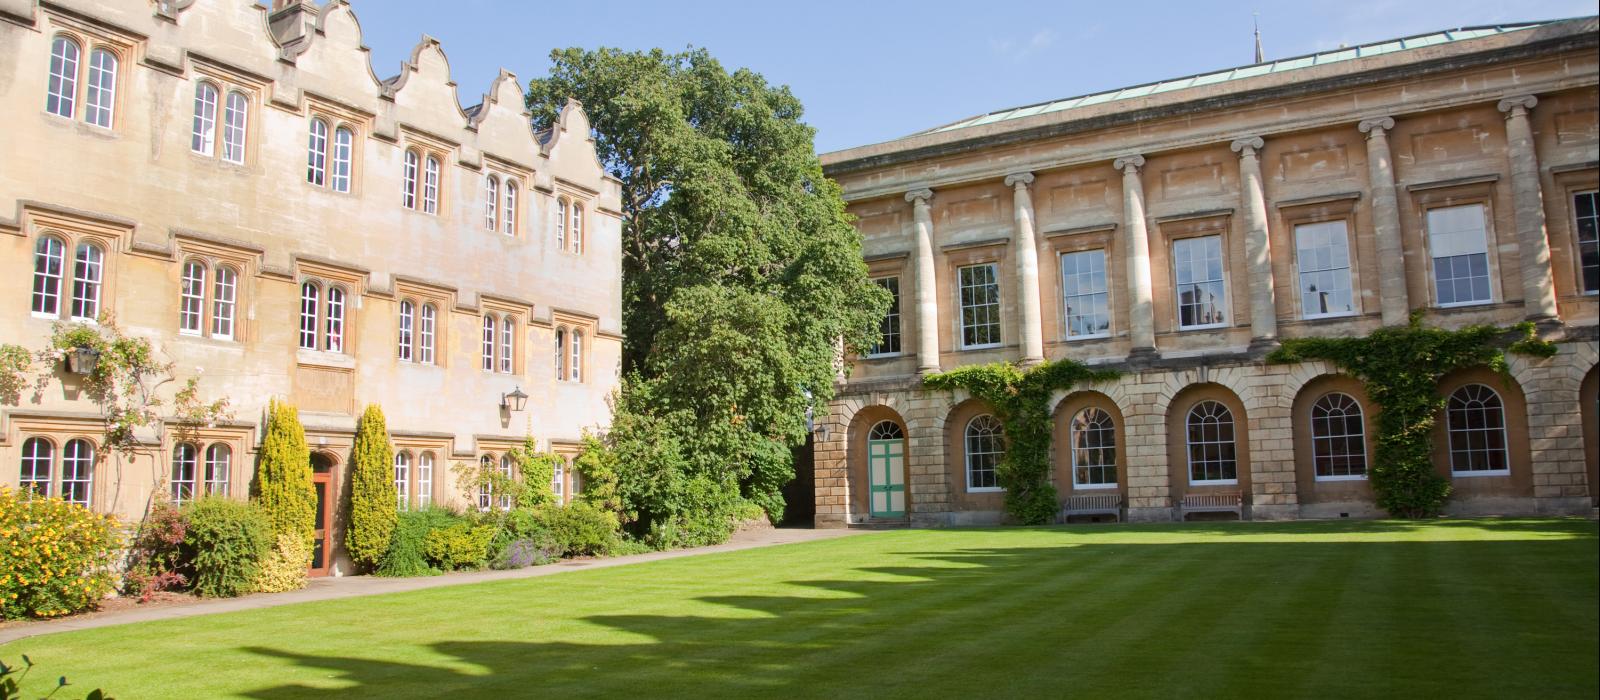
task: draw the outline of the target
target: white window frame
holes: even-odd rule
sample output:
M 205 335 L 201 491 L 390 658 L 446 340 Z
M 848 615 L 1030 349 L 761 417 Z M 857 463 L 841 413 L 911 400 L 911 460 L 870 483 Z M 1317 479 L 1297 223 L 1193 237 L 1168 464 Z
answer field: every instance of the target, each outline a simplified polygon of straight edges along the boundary
M 173 447 L 169 476 L 171 477 L 169 494 L 174 505 L 181 506 L 185 503 L 202 497 L 199 480 L 200 454 L 198 446 L 192 443 L 182 442 Z
M 1171 266 L 1173 277 L 1174 308 L 1175 314 L 1174 321 L 1178 330 L 1182 331 L 1201 330 L 1227 327 L 1232 313 L 1228 285 L 1227 251 L 1222 234 L 1218 233 L 1204 234 L 1173 239 L 1169 247 L 1172 260 Z M 1218 254 L 1219 270 L 1219 277 L 1214 279 L 1208 278 L 1200 281 L 1180 282 L 1177 251 L 1180 246 L 1198 245 L 1206 241 L 1215 241 Z M 1223 320 L 1215 322 L 1189 325 L 1183 324 L 1183 314 L 1182 287 L 1186 284 L 1192 286 L 1218 284 L 1222 292 L 1221 297 L 1214 307 L 1220 311 Z
M 77 113 L 77 96 L 82 55 L 82 45 L 74 38 L 64 34 L 55 36 L 52 41 L 47 94 L 47 113 L 67 119 L 74 119 Z M 71 47 L 70 56 L 62 49 Z M 52 110 L 52 100 L 55 106 Z
M 515 461 L 510 452 L 502 453 L 499 459 L 499 470 L 501 477 L 510 480 L 515 479 L 516 467 Z M 510 511 L 514 504 L 510 494 L 498 494 L 495 498 L 495 506 L 504 511 Z
M 504 183 L 504 200 L 501 213 L 503 233 L 508 236 L 515 236 L 517 232 L 517 225 L 518 201 L 520 190 L 513 177 L 507 176 Z
M 69 314 L 70 320 L 78 322 L 97 323 L 101 307 L 106 252 L 99 244 L 85 240 L 80 240 L 75 247 L 73 271 L 72 297 L 70 301 Z
M 414 327 L 416 315 L 415 305 L 410 299 L 405 299 L 400 302 L 398 310 L 397 332 L 397 358 L 403 362 L 412 362 L 414 358 Z
M 1110 338 L 1113 315 L 1111 303 L 1110 286 L 1109 257 L 1105 248 L 1091 248 L 1082 250 L 1063 251 L 1057 256 L 1062 296 L 1062 338 L 1067 341 L 1077 341 Z M 1068 275 L 1067 258 L 1096 255 L 1100 262 L 1099 278 L 1100 290 L 1085 293 L 1067 294 Z M 1073 318 L 1091 318 L 1100 314 L 1072 314 L 1073 299 L 1090 299 L 1101 296 L 1105 310 L 1104 317 L 1106 330 L 1093 333 L 1077 334 L 1072 333 Z M 1076 274 L 1079 279 L 1087 278 L 1093 281 L 1093 272 Z
M 1343 392 L 1333 391 L 1321 395 L 1309 408 L 1309 432 L 1311 439 L 1312 474 L 1315 481 L 1322 482 L 1351 481 L 1364 481 L 1368 479 L 1367 474 L 1371 467 L 1370 450 L 1367 443 L 1365 422 L 1366 418 L 1364 407 L 1352 396 Z M 1351 438 L 1358 438 L 1362 446 L 1362 474 L 1337 474 L 1324 476 L 1317 471 L 1318 444 L 1325 440 L 1347 440 Z M 1318 413 L 1324 402 L 1338 396 L 1354 408 L 1354 413 L 1360 432 L 1356 433 L 1332 434 L 1322 435 L 1318 433 L 1319 417 Z M 1345 420 L 1349 419 L 1349 411 L 1345 411 Z
M 220 264 L 213 267 L 212 302 L 211 337 L 218 340 L 233 340 L 235 336 L 238 293 L 238 274 L 230 265 Z
M 566 198 L 561 197 L 557 199 L 557 205 L 555 235 L 556 244 L 559 250 L 566 251 L 566 219 L 568 215 L 569 203 Z
M 566 327 L 558 327 L 555 334 L 554 370 L 557 381 L 566 381 L 566 341 L 568 333 Z
M 1212 399 L 1206 399 L 1195 403 L 1185 412 L 1183 433 L 1185 442 L 1185 464 L 1188 483 L 1192 486 L 1217 486 L 1238 484 L 1238 473 L 1241 466 L 1239 462 L 1239 421 L 1231 408 L 1219 401 Z M 1231 445 L 1233 449 L 1232 463 L 1235 474 L 1233 478 L 1206 479 L 1195 479 L 1195 464 L 1193 448 L 1197 445 Z M 1190 421 L 1201 407 L 1208 404 L 1216 405 L 1226 412 L 1230 428 L 1231 440 L 1202 441 L 1196 444 L 1190 437 Z
M 571 211 L 571 228 L 569 235 L 572 253 L 580 255 L 583 253 L 584 241 L 584 210 L 581 204 L 574 200 Z
M 64 297 L 63 292 L 66 282 L 67 264 L 65 254 L 67 242 L 64 238 L 50 234 L 39 235 L 34 247 L 34 265 L 33 286 L 30 298 L 30 306 L 33 316 L 39 318 L 57 318 L 61 316 Z
M 244 92 L 234 89 L 227 92 L 223 119 L 222 160 L 237 165 L 243 165 L 246 161 L 246 145 L 251 100 Z
M 580 384 L 583 380 L 583 334 L 581 330 L 575 328 L 569 333 L 570 354 L 569 381 Z
M 964 427 L 962 440 L 966 491 L 970 493 L 981 493 L 1000 492 L 1004 490 L 998 483 L 998 468 L 1005 455 L 1005 441 L 1003 425 L 991 414 L 981 414 L 970 419 Z M 995 486 L 974 486 L 973 458 L 975 454 L 987 456 L 994 455 L 995 462 L 992 468 L 984 471 L 993 471 L 995 475 Z M 972 442 L 975 437 L 986 437 L 996 440 L 999 450 L 990 452 L 974 452 Z M 974 425 L 984 419 L 992 421 L 994 428 L 985 428 L 985 435 L 975 436 L 973 432 Z
M 1089 490 L 1111 490 L 1120 488 L 1120 477 L 1117 465 L 1117 454 L 1120 447 L 1117 440 L 1116 423 L 1111 413 L 1097 406 L 1088 406 L 1076 412 L 1069 421 L 1068 428 L 1069 452 L 1069 467 L 1074 491 Z M 1080 449 L 1090 454 L 1101 453 L 1109 449 L 1111 456 L 1109 465 L 1101 463 L 1083 466 L 1094 469 L 1109 468 L 1113 479 L 1108 483 L 1084 483 L 1079 480 L 1078 470 L 1080 466 Z M 1092 412 L 1103 417 L 1108 424 L 1107 428 L 1089 427 L 1093 431 L 1104 431 L 1110 433 L 1110 446 L 1103 446 L 1079 448 L 1080 420 Z
M 975 350 L 1001 347 L 1004 342 L 1003 296 L 998 262 L 984 262 L 958 266 L 956 270 L 956 327 L 958 346 L 963 350 Z M 992 306 L 994 333 L 997 338 L 994 342 L 967 344 L 966 339 L 966 319 L 968 306 L 964 300 L 964 293 L 968 288 L 975 289 L 993 286 L 994 299 L 992 303 L 972 304 L 973 309 Z M 992 281 L 988 283 L 969 285 L 963 280 L 964 271 L 988 268 Z
M 434 455 L 430 450 L 419 453 L 416 470 L 416 505 L 420 509 L 429 507 L 432 503 Z
M 435 328 L 437 312 L 433 303 L 429 302 L 423 304 L 419 315 L 417 359 L 420 364 L 431 365 L 435 363 Z
M 187 260 L 181 270 L 180 286 L 179 335 L 202 336 L 205 325 L 204 323 L 205 297 L 209 276 L 207 266 L 199 260 Z
M 1347 219 L 1340 218 L 1321 221 L 1302 222 L 1293 226 L 1296 274 L 1296 294 L 1299 299 L 1300 317 L 1307 320 L 1356 316 L 1360 313 L 1359 292 L 1356 288 L 1353 248 L 1350 236 L 1350 227 Z M 1334 311 L 1316 314 L 1311 311 L 1311 302 L 1305 295 L 1306 286 L 1305 279 L 1308 275 L 1331 273 L 1335 275 L 1342 270 L 1345 287 L 1344 292 L 1350 299 L 1349 311 Z M 1301 236 L 1303 231 L 1309 233 L 1319 228 L 1330 227 L 1335 224 L 1339 226 L 1341 233 L 1331 238 L 1341 242 L 1344 249 L 1344 265 L 1331 264 L 1325 268 L 1308 268 L 1305 253 L 1316 249 L 1303 246 Z
M 346 294 L 342 287 L 331 285 L 326 290 L 326 305 L 324 339 L 323 349 L 330 352 L 343 353 L 345 346 L 345 328 Z
M 191 151 L 211 158 L 216 152 L 216 129 L 221 90 L 216 84 L 208 80 L 199 80 L 196 84 L 193 106 L 194 111 L 192 126 Z
M 403 192 L 402 203 L 405 209 L 416 210 L 418 190 L 420 162 L 420 155 L 416 149 L 409 149 L 404 153 L 403 160 L 402 187 Z
M 300 305 L 299 348 L 307 350 L 317 350 L 320 346 L 318 340 L 320 333 L 321 286 L 311 281 L 306 281 L 301 284 Z
M 484 313 L 482 324 L 481 351 L 480 367 L 482 371 L 494 372 L 496 367 L 495 360 L 495 347 L 497 343 L 497 319 L 492 313 Z
M 19 474 L 19 489 L 30 501 L 33 496 L 49 497 L 55 493 L 54 481 L 56 445 L 52 440 L 41 436 L 26 438 L 21 453 L 21 470 Z M 43 471 L 42 478 L 40 472 L 41 467 Z
M 60 468 L 60 499 L 90 509 L 93 501 L 93 477 L 96 457 L 94 444 L 83 438 L 74 438 L 66 441 L 62 448 Z
M 327 168 L 329 137 L 329 126 L 327 121 L 319 117 L 314 117 L 310 120 L 308 131 L 307 183 L 319 187 L 325 186 L 327 180 Z
M 439 210 L 439 203 L 441 179 L 441 168 L 439 159 L 430 153 L 423 160 L 422 209 L 424 214 L 436 215 Z
M 1584 218 L 1594 222 L 1597 239 L 1590 244 L 1600 248 L 1600 191 L 1591 188 L 1573 191 L 1570 198 L 1573 203 L 1573 233 L 1576 269 L 1576 286 L 1581 294 L 1588 296 L 1600 295 L 1600 285 L 1585 289 L 1585 281 L 1583 259 L 1584 242 L 1581 236 L 1581 229 Z M 1577 209 L 1577 197 L 1591 197 L 1592 214 L 1586 217 L 1580 215 Z
M 204 495 L 229 496 L 230 490 L 232 459 L 232 447 L 225 443 L 217 442 L 207 446 L 204 455 L 203 485 L 201 491 Z
M 95 47 L 90 52 L 85 100 L 84 121 L 89 125 L 110 130 L 114 125 L 118 67 L 120 62 L 117 54 L 103 47 Z
M 484 225 L 486 229 L 492 232 L 498 231 L 499 222 L 498 217 L 498 200 L 500 196 L 500 186 L 499 179 L 492 173 L 485 176 L 485 218 Z
M 335 192 L 344 193 L 350 193 L 353 167 L 354 131 L 345 125 L 339 125 L 334 130 L 334 144 L 333 149 L 331 187 Z
M 1474 382 L 1463 385 L 1452 391 L 1446 402 L 1447 459 L 1449 460 L 1450 474 L 1454 478 L 1497 477 L 1509 476 L 1511 472 L 1511 454 L 1507 422 L 1506 402 L 1503 396 L 1488 385 Z M 1451 426 L 1451 416 L 1455 410 L 1456 397 L 1472 387 L 1486 392 L 1496 400 L 1499 417 L 1499 428 L 1457 430 Z M 1458 452 L 1472 452 L 1470 448 L 1463 450 L 1457 450 L 1457 435 L 1470 432 L 1498 432 L 1500 437 L 1500 449 L 1502 460 L 1505 465 L 1505 469 L 1473 470 L 1458 470 L 1455 457 Z M 1480 393 L 1474 400 L 1482 398 Z
M 498 365 L 498 372 L 506 374 L 513 374 L 515 366 L 515 341 L 517 324 L 513 316 L 509 315 L 502 316 L 501 323 Z
M 411 475 L 411 457 L 408 451 L 402 450 L 395 453 L 393 459 L 393 476 L 397 494 L 397 510 L 404 511 L 409 509 L 410 495 L 409 490 Z
M 1468 202 L 1446 206 L 1428 207 L 1423 213 L 1423 222 L 1426 233 L 1425 238 L 1429 256 L 1427 272 L 1432 300 L 1436 308 L 1454 308 L 1489 305 L 1494 304 L 1497 299 L 1496 290 L 1498 279 L 1489 215 L 1489 206 L 1483 202 Z M 1436 263 L 1437 259 L 1434 227 L 1431 220 L 1434 212 L 1452 209 L 1462 209 L 1471 207 L 1478 208 L 1483 223 L 1481 229 L 1484 253 L 1488 295 L 1486 299 L 1445 303 L 1440 301 L 1440 280 L 1436 273 Z

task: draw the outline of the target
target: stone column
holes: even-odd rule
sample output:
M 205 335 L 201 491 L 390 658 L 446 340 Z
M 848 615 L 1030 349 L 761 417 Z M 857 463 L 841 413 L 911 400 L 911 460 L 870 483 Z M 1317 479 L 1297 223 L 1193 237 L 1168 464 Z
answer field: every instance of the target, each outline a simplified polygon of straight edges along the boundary
M 1232 142 L 1231 149 L 1240 155 L 1241 193 L 1241 207 L 1246 229 L 1245 241 L 1253 344 L 1270 343 L 1276 340 L 1277 330 L 1274 277 L 1270 249 L 1270 239 L 1261 170 L 1258 153 L 1265 143 L 1261 137 L 1246 137 Z
M 1557 319 L 1558 313 L 1553 282 L 1536 148 L 1528 113 L 1537 103 L 1536 97 L 1528 94 L 1501 99 L 1497 108 L 1506 114 L 1506 129 L 1511 172 L 1515 224 L 1518 230 L 1525 313 L 1530 320 Z
M 937 313 L 937 296 L 934 253 L 932 244 L 933 226 L 929 202 L 933 196 L 931 189 L 919 189 L 907 193 L 904 198 L 914 206 L 914 233 L 916 250 L 915 267 L 915 283 L 918 330 L 918 343 L 917 352 L 919 373 L 934 373 L 940 371 L 940 356 Z
M 1383 326 L 1400 326 L 1408 323 L 1410 310 L 1403 244 L 1401 234 L 1394 169 L 1387 133 L 1396 124 L 1391 117 L 1384 116 L 1360 121 L 1357 130 L 1367 134 L 1366 145 L 1375 238 L 1379 270 L 1378 288 Z
M 1023 172 L 1008 175 L 1003 182 L 1014 190 L 1014 219 L 1016 231 L 1015 240 L 1021 315 L 1022 364 L 1032 364 L 1043 362 L 1041 302 L 1040 297 L 1034 209 L 1028 187 L 1034 180 L 1033 173 Z
M 1146 227 L 1145 200 L 1140 171 L 1146 160 L 1143 156 L 1135 154 L 1114 159 L 1113 167 L 1123 172 L 1123 191 L 1125 244 L 1127 264 L 1127 293 L 1130 312 L 1130 335 L 1133 355 L 1155 355 L 1153 301 L 1148 233 Z

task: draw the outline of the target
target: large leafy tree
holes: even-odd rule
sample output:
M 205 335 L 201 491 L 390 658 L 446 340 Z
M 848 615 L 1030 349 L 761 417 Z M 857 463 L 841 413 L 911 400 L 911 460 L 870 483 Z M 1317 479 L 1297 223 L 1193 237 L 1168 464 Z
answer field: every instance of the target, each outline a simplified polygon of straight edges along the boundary
M 553 52 L 551 76 L 531 81 L 527 103 L 539 127 L 550 127 L 570 96 L 584 103 L 603 166 L 621 182 L 625 388 L 613 439 L 646 463 L 628 469 L 671 476 L 650 485 L 620 475 L 619 489 L 645 523 L 705 508 L 706 498 L 723 504 L 730 490 L 775 514 L 783 509 L 778 489 L 793 476 L 789 447 L 803 443 L 807 411 L 820 411 L 831 396 L 840 346 L 859 348 L 872 341 L 889 298 L 867 278 L 859 235 L 850 223 L 837 185 L 824 177 L 813 147 L 814 130 L 801 121 L 802 105 L 786 87 L 769 85 L 759 73 L 726 70 L 702 48 L 681 52 L 565 49 Z M 648 444 L 620 444 L 649 434 Z

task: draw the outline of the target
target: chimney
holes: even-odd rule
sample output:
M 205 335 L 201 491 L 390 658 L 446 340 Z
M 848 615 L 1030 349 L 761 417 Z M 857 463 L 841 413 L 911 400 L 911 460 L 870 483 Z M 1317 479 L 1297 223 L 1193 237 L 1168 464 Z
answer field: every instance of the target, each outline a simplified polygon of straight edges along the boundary
M 269 27 L 275 39 L 280 46 L 287 46 L 305 39 L 312 30 L 312 26 L 320 11 L 313 0 L 273 0 L 272 8 L 268 17 Z

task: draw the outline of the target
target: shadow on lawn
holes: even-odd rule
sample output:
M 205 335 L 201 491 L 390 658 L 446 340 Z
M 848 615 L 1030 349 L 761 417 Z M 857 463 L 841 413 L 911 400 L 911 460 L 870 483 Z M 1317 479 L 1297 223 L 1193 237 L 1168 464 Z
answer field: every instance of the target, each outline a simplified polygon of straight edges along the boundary
M 1371 683 L 1360 671 L 1392 683 L 1391 674 L 1420 673 L 1449 677 L 1456 669 L 1436 671 L 1396 650 L 1360 651 L 1331 686 L 1285 687 L 1266 670 L 1243 680 L 1197 669 L 1221 658 L 1269 655 L 1285 633 L 1290 647 L 1328 636 L 1366 636 L 1373 623 L 1353 621 L 1330 602 L 1352 589 L 1362 608 L 1387 585 L 1417 588 L 1440 601 L 1402 597 L 1376 603 L 1400 616 L 1437 613 L 1445 595 L 1467 596 L 1470 603 L 1491 605 L 1517 578 L 1595 569 L 1594 531 L 1575 524 L 1568 542 L 1540 539 L 1502 541 L 1161 544 L 1096 544 L 898 553 L 894 565 L 856 567 L 864 580 L 792 580 L 827 597 L 709 595 L 694 599 L 746 612 L 742 617 L 603 614 L 580 619 L 645 641 L 598 643 L 447 639 L 425 647 L 458 662 L 448 667 L 381 661 L 382 649 L 366 649 L 368 658 L 312 656 L 289 649 L 247 648 L 253 653 L 326 673 L 289 672 L 285 675 L 330 678 L 342 687 L 330 689 L 292 683 L 245 693 L 260 699 L 335 697 L 731 696 L 902 695 L 919 688 L 935 694 L 1059 695 L 1070 685 L 1075 694 L 1141 690 L 1135 694 L 1340 693 L 1339 683 Z M 1544 601 L 1549 617 L 1536 606 L 1486 613 L 1451 646 L 1464 659 L 1494 652 L 1512 628 L 1544 626 L 1596 601 L 1582 573 L 1574 600 Z M 1576 622 L 1576 645 L 1547 644 L 1524 673 L 1559 676 L 1558 687 L 1586 692 L 1596 684 L 1592 669 L 1593 624 Z M 525 616 L 483 636 L 503 636 L 506 629 L 536 629 L 543 601 L 527 601 Z M 1257 636 L 1220 643 L 1212 638 L 1224 618 Z M 1485 579 L 1467 592 L 1444 593 L 1457 576 L 1488 570 Z M 1310 656 L 1302 673 L 1308 678 L 1326 661 Z M 1224 600 L 1204 594 L 1207 590 L 1231 592 Z M 1388 579 L 1371 581 L 1381 564 Z M 1418 689 L 1382 685 L 1386 692 Z M 1361 667 L 1397 663 L 1396 669 Z M 1446 562 L 1430 573 L 1427 562 Z M 1130 678 L 1155 685 L 1129 686 Z

